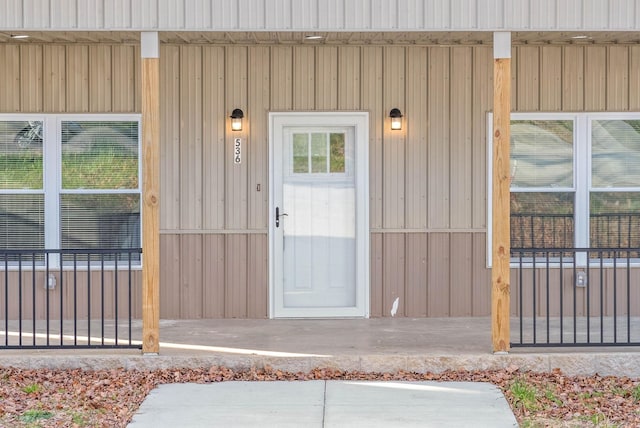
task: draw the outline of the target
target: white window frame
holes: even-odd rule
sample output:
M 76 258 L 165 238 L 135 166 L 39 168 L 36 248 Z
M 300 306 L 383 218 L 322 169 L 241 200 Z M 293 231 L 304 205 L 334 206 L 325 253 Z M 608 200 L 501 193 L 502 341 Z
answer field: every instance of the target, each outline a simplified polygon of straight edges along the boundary
M 142 203 L 142 136 L 141 114 L 94 114 L 90 113 L 82 114 L 31 114 L 13 113 L 11 114 L 0 114 L 0 121 L 43 121 L 42 143 L 43 147 L 43 185 L 42 190 L 11 190 L 2 192 L 20 194 L 31 193 L 44 194 L 44 249 L 59 249 L 61 245 L 60 196 L 64 194 L 91 194 L 95 193 L 104 194 L 139 194 Z M 76 121 L 82 122 L 93 121 L 125 121 L 138 123 L 138 187 L 134 189 L 62 189 L 62 179 L 61 122 Z M 60 262 L 59 254 L 50 254 L 49 259 L 49 269 L 73 269 L 73 267 Z M 132 269 L 142 269 L 142 256 L 139 263 L 132 264 Z M 87 267 L 86 263 L 79 263 L 78 268 L 82 269 Z M 23 265 L 21 270 L 29 270 L 31 266 Z M 45 266 L 38 265 L 35 270 L 44 270 Z M 109 264 L 103 267 L 107 270 L 114 268 Z M 18 266 L 11 266 L 9 270 L 18 269 Z M 141 205 L 140 224 L 143 215 Z M 0 266 L 0 270 L 4 270 L 4 266 Z
M 510 120 L 570 120 L 574 122 L 573 180 L 572 187 L 557 189 L 561 191 L 573 191 L 575 195 L 574 218 L 574 247 L 579 248 L 589 248 L 590 224 L 590 193 L 604 190 L 601 188 L 593 189 L 591 179 L 591 164 L 592 146 L 591 125 L 594 120 L 640 120 L 640 113 L 636 112 L 519 112 L 510 114 Z M 493 237 L 492 222 L 493 159 L 493 112 L 487 112 L 487 119 L 487 267 L 492 268 L 492 241 Z M 640 192 L 640 187 L 606 188 L 606 192 Z M 577 254 L 576 265 L 583 267 L 587 265 L 587 254 Z M 549 188 L 520 188 L 517 192 L 530 192 L 549 191 Z M 600 264 L 599 260 L 594 259 L 589 261 L 589 265 Z M 633 266 L 640 266 L 640 262 L 633 262 Z M 512 267 L 519 265 L 512 261 Z M 607 267 L 614 262 L 606 262 Z

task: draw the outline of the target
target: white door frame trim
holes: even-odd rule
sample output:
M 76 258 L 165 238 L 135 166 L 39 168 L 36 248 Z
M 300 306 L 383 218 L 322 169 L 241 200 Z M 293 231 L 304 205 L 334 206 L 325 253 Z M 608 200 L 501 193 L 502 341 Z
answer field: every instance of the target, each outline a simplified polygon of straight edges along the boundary
M 354 127 L 356 197 L 356 306 L 342 315 L 325 315 L 326 308 L 310 308 L 305 311 L 305 318 L 347 317 L 368 318 L 370 313 L 370 249 L 369 206 L 369 113 L 360 111 L 320 112 L 306 111 L 308 112 L 269 112 L 269 119 L 269 273 L 269 318 L 300 318 L 299 314 L 291 316 L 276 314 L 275 295 L 275 263 L 283 261 L 276 256 L 275 247 L 275 209 L 276 205 L 275 190 L 275 167 L 281 168 L 282 153 L 274 153 L 276 138 L 281 138 L 283 128 L 289 126 L 303 126 Z

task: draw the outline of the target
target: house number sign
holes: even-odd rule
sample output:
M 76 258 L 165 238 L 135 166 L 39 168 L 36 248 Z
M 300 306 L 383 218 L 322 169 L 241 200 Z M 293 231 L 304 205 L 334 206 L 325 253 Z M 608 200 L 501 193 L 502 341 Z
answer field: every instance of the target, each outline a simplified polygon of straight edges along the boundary
M 241 164 L 241 138 L 234 138 L 234 142 L 233 157 L 234 164 Z

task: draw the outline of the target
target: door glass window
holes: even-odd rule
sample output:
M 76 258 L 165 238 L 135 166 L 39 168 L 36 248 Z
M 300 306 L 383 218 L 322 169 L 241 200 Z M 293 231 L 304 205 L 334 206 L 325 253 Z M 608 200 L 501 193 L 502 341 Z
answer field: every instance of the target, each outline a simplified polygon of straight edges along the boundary
M 311 157 L 312 165 L 312 173 L 327 173 L 327 154 L 328 150 L 326 138 L 326 134 L 322 133 L 312 133 L 311 136 L 312 158 Z
M 330 133 L 330 173 L 345 173 L 345 133 Z
M 345 133 L 327 132 L 317 132 L 305 133 L 297 132 L 292 134 L 292 148 L 291 152 L 292 172 L 295 174 L 343 174 L 347 172 L 346 164 L 345 137 Z
M 304 133 L 294 133 L 293 136 L 293 173 L 309 173 L 309 161 L 308 138 L 308 134 Z

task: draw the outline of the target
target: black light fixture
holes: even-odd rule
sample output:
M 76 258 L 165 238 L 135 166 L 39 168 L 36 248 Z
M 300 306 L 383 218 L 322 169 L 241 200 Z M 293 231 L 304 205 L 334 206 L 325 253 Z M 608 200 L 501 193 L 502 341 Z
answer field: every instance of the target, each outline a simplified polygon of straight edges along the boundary
M 398 108 L 392 108 L 389 114 L 389 116 L 391 119 L 391 129 L 394 130 L 401 130 L 402 128 L 402 118 L 403 116 L 401 112 Z
M 242 129 L 242 119 L 244 118 L 244 114 L 242 110 L 237 108 L 232 111 L 231 117 L 230 115 L 231 121 L 231 127 L 232 131 L 241 131 Z

